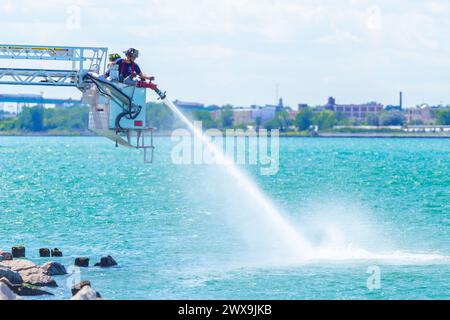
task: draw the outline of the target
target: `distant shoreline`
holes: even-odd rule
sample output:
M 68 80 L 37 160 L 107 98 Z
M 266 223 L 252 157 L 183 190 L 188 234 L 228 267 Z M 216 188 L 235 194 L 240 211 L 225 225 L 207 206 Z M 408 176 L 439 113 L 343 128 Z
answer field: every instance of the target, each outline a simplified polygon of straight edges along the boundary
M 450 134 L 422 133 L 424 134 L 412 133 L 320 133 L 315 136 L 311 136 L 300 133 L 281 133 L 279 138 L 352 138 L 366 139 L 375 138 L 383 138 L 390 139 L 399 138 L 403 139 L 410 138 L 437 139 L 450 139 Z M 66 132 L 51 133 L 47 132 L 33 133 L 28 132 L 24 133 L 16 132 L 0 132 L 0 137 L 102 137 L 92 133 L 72 133 Z M 160 134 L 154 134 L 155 137 L 171 137 L 171 133 L 162 133 Z
M 374 138 L 387 138 L 385 139 L 394 138 L 399 138 L 403 139 L 410 138 L 437 139 L 450 139 L 450 134 L 404 134 L 398 133 L 400 134 L 384 133 L 386 134 L 378 133 L 348 133 L 350 134 L 342 133 L 320 133 L 316 138 L 362 138 L 360 139 L 367 138 L 367 139 Z

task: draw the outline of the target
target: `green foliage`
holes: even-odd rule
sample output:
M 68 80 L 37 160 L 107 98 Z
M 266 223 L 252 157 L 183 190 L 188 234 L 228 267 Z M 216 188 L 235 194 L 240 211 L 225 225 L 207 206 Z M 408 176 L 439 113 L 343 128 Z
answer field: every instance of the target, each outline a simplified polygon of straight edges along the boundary
M 378 115 L 376 114 L 369 114 L 367 118 L 367 124 L 371 126 L 379 126 L 380 124 L 380 119 Z
M 268 121 L 263 125 L 265 129 L 270 130 L 278 129 L 282 132 L 288 131 L 290 124 L 291 126 L 292 122 L 289 118 L 289 113 L 285 110 L 283 110 L 276 113 L 274 118 L 272 120 Z
M 232 129 L 237 130 L 247 130 L 248 126 L 246 124 L 240 123 L 242 124 L 234 125 L 232 128 Z
M 203 129 L 206 130 L 214 128 L 217 128 L 217 123 L 212 119 L 211 114 L 209 111 L 205 110 L 196 110 L 193 112 L 193 116 L 194 120 L 199 121 L 201 121 L 203 126 Z
M 437 113 L 437 119 L 439 124 L 442 125 L 450 125 L 450 109 L 445 109 L 447 110 L 438 110 Z
M 44 111 L 45 109 L 41 106 L 37 106 L 30 108 L 23 108 L 23 109 L 19 116 L 19 126 L 21 130 L 27 131 L 38 132 L 43 131 L 44 127 Z
M 89 111 L 87 107 L 76 107 L 64 109 L 46 109 L 39 106 L 29 108 L 24 108 L 21 113 L 17 118 L 0 120 L 0 131 L 10 131 L 19 130 L 33 132 L 55 131 L 64 132 L 73 131 L 80 132 L 87 131 L 88 125 Z
M 89 112 L 88 107 L 71 107 L 73 108 L 61 109 L 46 109 L 44 115 L 44 126 L 45 130 L 64 131 L 75 131 L 80 132 L 88 130 Z
M 9 118 L 5 119 L 1 119 L 0 122 L 0 131 L 12 131 L 17 129 L 18 123 L 17 118 Z
M 412 125 L 423 125 L 425 124 L 423 120 L 421 119 L 416 119 L 412 120 L 409 124 Z
M 337 124 L 337 120 L 336 116 L 333 111 L 327 110 L 325 110 L 321 112 L 314 115 L 313 123 L 318 126 L 320 130 L 325 130 L 333 128 L 333 126 Z
M 305 108 L 307 109 L 303 109 L 296 115 L 295 124 L 299 131 L 304 131 L 309 129 L 313 123 L 313 120 L 314 114 L 311 108 Z
M 219 128 L 223 129 L 232 128 L 234 119 L 233 118 L 233 107 L 230 105 L 224 105 L 222 109 L 219 114 L 218 120 L 218 124 Z
M 255 122 L 256 130 L 259 130 L 260 126 L 261 128 L 262 122 L 262 117 L 258 116 L 257 118 L 256 116 Z
M 285 110 L 283 110 L 278 112 L 277 112 L 275 116 L 275 119 L 277 119 L 280 125 L 280 131 L 284 132 L 287 131 L 288 131 L 290 125 L 291 126 L 292 125 L 292 121 L 289 117 L 289 113 Z
M 405 118 L 403 114 L 401 112 L 397 111 L 389 111 L 381 114 L 380 119 L 380 124 L 384 126 L 396 126 L 403 125 L 405 122 Z
M 274 119 L 268 121 L 263 124 L 263 127 L 268 130 L 271 130 L 280 129 L 280 126 L 278 121 L 275 117 Z
M 169 130 L 173 130 L 176 123 L 173 112 L 165 105 L 163 104 L 151 103 L 147 103 L 147 118 L 149 126 L 157 129 L 162 131 Z

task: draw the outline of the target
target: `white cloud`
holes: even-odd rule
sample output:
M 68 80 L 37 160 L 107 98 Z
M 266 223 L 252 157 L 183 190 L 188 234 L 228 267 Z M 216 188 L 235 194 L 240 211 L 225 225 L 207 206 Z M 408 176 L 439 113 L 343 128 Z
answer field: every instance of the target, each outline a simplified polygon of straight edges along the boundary
M 285 91 L 295 105 L 298 83 L 305 79 L 315 80 L 301 83 L 311 89 L 311 100 L 321 102 L 328 93 L 322 91 L 323 83 L 332 83 L 330 75 L 341 80 L 342 75 L 368 82 L 396 76 L 394 68 L 402 68 L 407 74 L 428 72 L 428 68 L 449 68 L 450 52 L 450 22 L 448 18 L 450 6 L 447 0 L 340 0 L 113 0 L 14 0 L 2 0 L 0 6 L 0 36 L 2 42 L 71 45 L 108 46 L 113 51 L 120 52 L 131 45 L 143 49 L 140 61 L 144 68 L 160 73 L 169 86 L 180 86 L 180 91 L 192 92 L 196 89 L 181 76 L 175 79 L 177 73 L 188 74 L 195 78 L 210 79 L 205 85 L 210 90 L 201 90 L 211 101 L 220 96 L 217 91 L 234 83 L 248 86 L 241 99 L 247 102 L 256 97 L 262 100 L 273 94 L 263 93 L 258 97 L 259 83 L 269 87 L 274 83 L 283 81 L 291 91 Z M 74 5 L 81 7 L 81 29 L 67 30 L 67 8 Z M 417 85 L 417 80 L 405 79 L 405 87 Z M 377 99 L 369 89 L 363 89 L 368 99 Z M 213 84 L 221 89 L 213 91 Z M 360 84 L 348 82 L 349 86 Z
M 219 60 L 232 58 L 235 54 L 235 51 L 233 49 L 218 45 L 197 45 L 195 46 L 191 46 L 187 47 L 184 51 L 193 58 L 202 59 L 210 59 Z
M 10 0 L 5 0 L 1 7 L 1 9 L 4 13 L 9 14 L 11 14 L 14 10 L 15 8 L 12 1 Z

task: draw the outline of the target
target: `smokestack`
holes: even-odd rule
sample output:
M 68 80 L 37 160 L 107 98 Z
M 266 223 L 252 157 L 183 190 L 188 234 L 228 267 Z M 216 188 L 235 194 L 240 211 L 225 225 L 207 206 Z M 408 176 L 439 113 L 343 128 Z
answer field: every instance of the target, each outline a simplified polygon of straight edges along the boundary
M 400 109 L 403 109 L 403 94 L 404 93 L 400 92 L 400 105 L 399 103 Z

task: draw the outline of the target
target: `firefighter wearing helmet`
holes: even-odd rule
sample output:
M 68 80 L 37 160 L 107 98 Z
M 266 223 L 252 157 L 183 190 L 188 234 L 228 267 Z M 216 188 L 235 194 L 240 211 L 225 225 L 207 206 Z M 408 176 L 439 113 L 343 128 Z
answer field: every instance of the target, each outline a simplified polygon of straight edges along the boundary
M 135 61 L 139 56 L 139 50 L 131 48 L 124 52 L 126 59 L 120 58 L 116 59 L 113 63 L 119 71 L 119 81 L 129 85 L 134 85 L 138 87 L 145 88 L 149 88 L 153 90 L 164 100 L 165 95 L 158 88 L 156 84 L 151 82 L 156 79 L 152 76 L 148 76 L 144 74 L 139 66 Z M 139 77 L 139 79 L 135 78 Z

